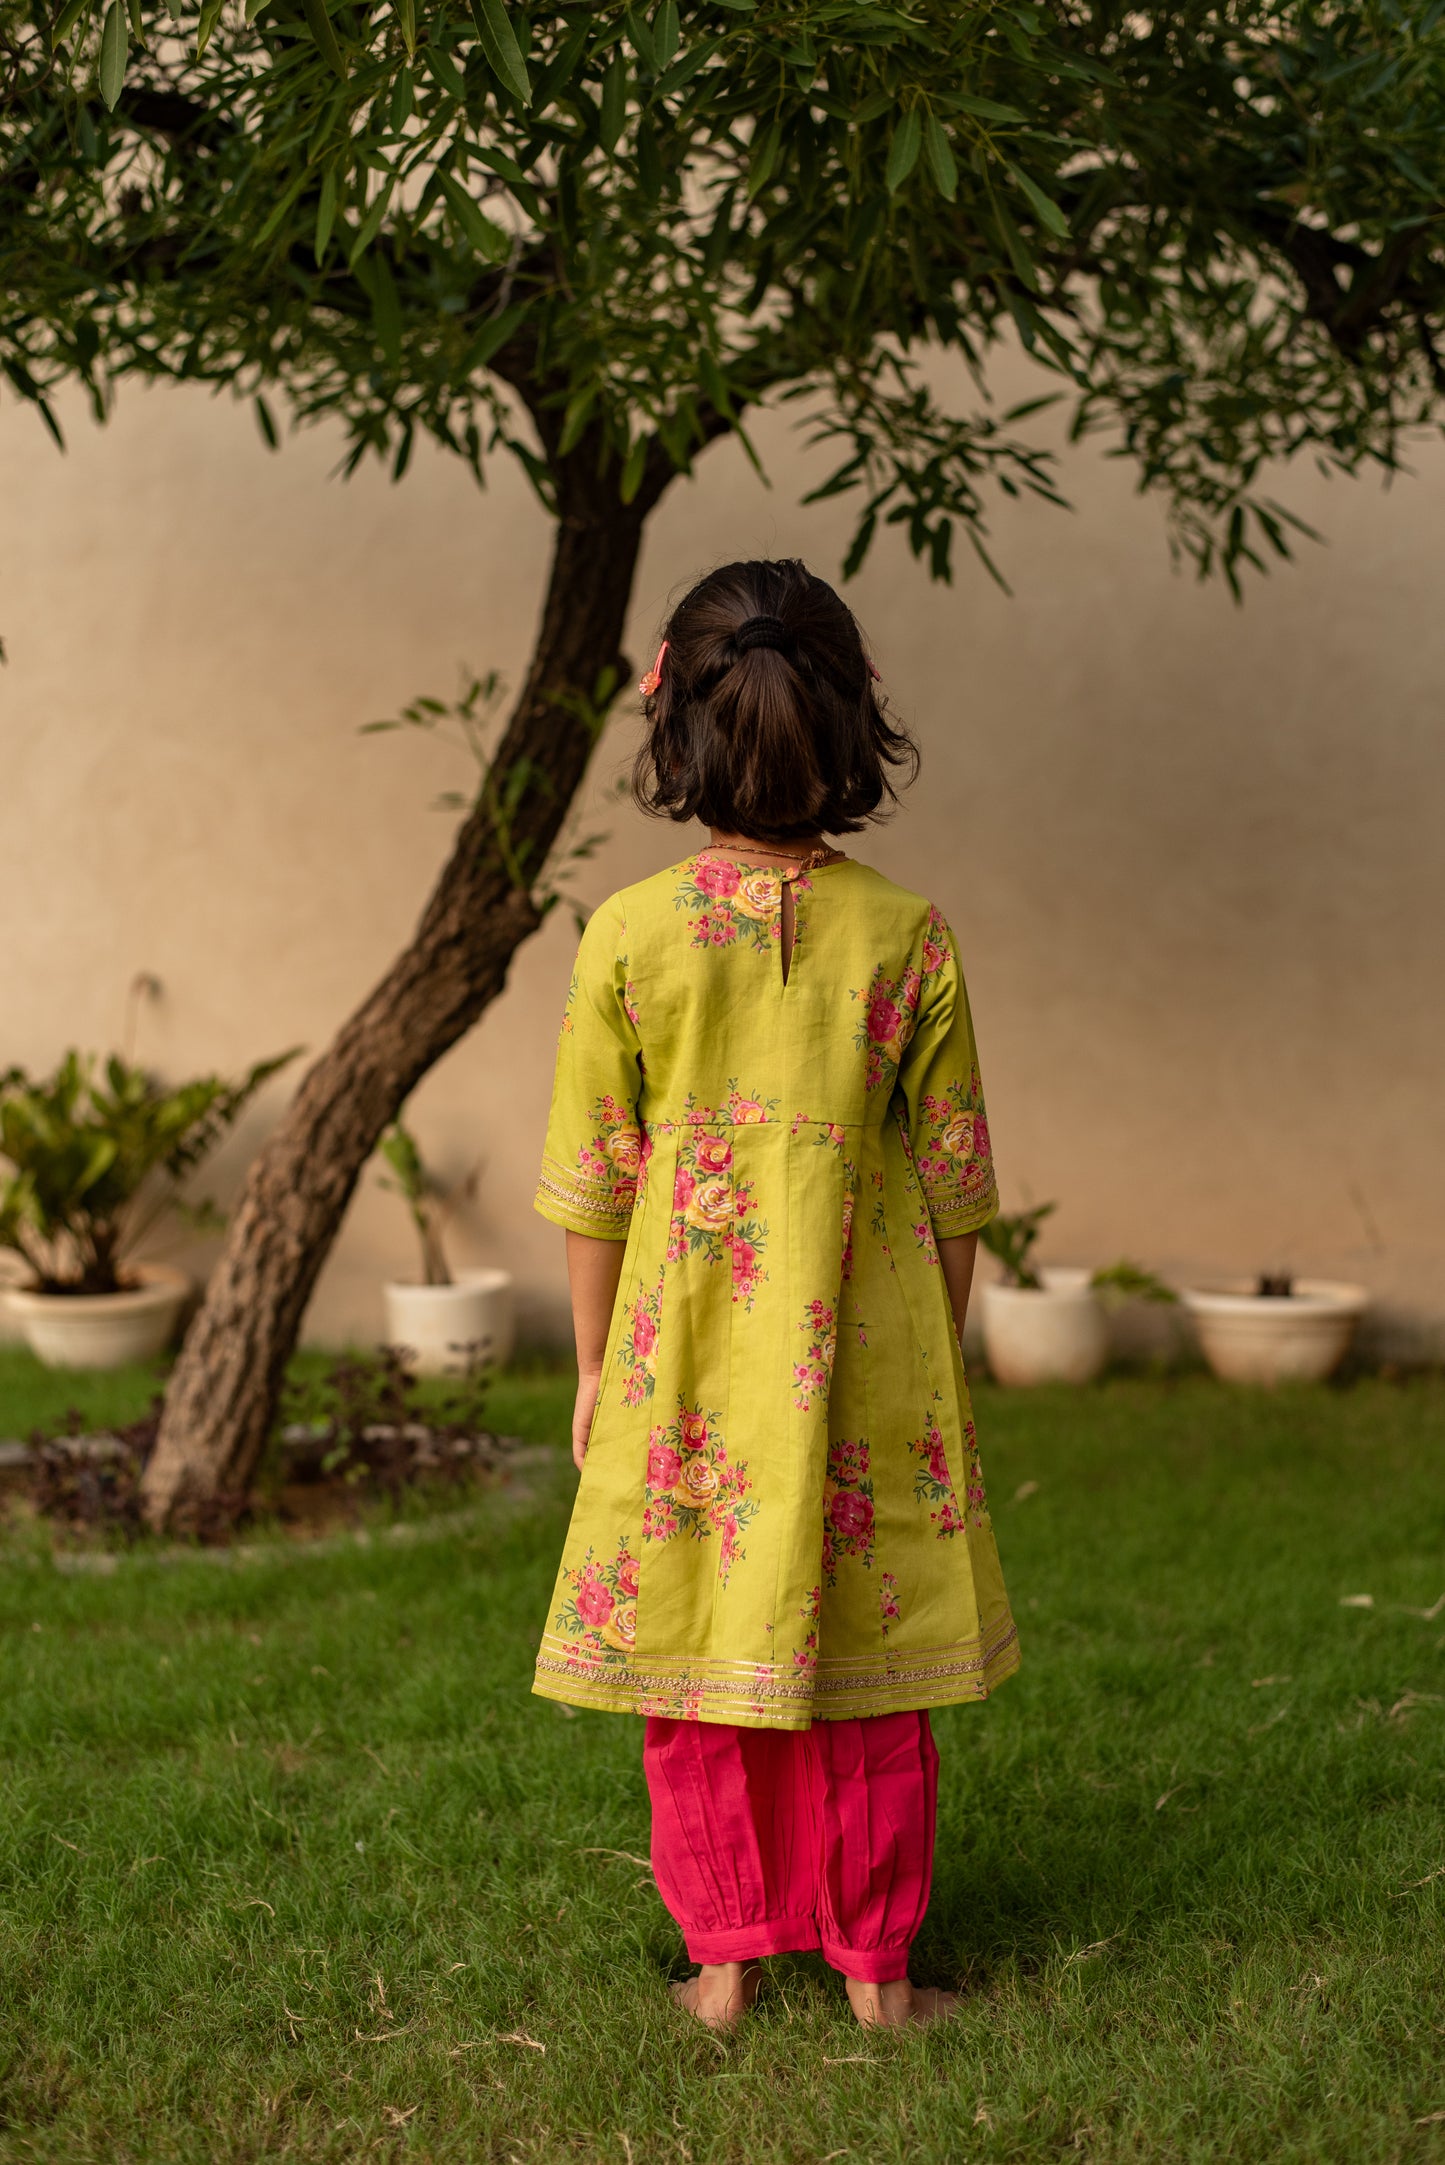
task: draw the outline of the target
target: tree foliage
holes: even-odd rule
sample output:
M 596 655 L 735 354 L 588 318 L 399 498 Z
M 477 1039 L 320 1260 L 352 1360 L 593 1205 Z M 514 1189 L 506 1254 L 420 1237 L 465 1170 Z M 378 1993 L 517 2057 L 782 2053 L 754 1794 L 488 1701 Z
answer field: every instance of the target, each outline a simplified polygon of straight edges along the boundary
M 1343 471 L 1398 464 L 1407 434 L 1436 417 L 1445 371 L 1437 341 L 1445 298 L 1445 0 L 1228 0 L 1127 7 L 1114 0 L 712 0 L 503 6 L 503 0 L 166 0 L 0 0 L 0 367 L 51 423 L 50 392 L 79 379 L 101 413 L 127 374 L 200 380 L 248 395 L 272 444 L 280 408 L 344 421 L 351 465 L 374 453 L 400 474 L 424 432 L 483 470 L 504 447 L 556 510 L 559 463 L 582 454 L 628 499 L 654 488 L 769 398 L 790 398 L 838 462 L 819 494 L 851 493 L 858 511 L 850 567 L 888 522 L 945 578 L 960 533 L 982 548 L 989 488 L 1055 494 L 1052 461 L 1026 428 L 1035 403 L 999 414 L 986 395 L 990 349 L 1015 336 L 1055 375 L 1077 434 L 1105 431 L 1168 505 L 1174 542 L 1205 571 L 1288 553 L 1288 515 L 1262 493 L 1266 462 L 1308 450 Z

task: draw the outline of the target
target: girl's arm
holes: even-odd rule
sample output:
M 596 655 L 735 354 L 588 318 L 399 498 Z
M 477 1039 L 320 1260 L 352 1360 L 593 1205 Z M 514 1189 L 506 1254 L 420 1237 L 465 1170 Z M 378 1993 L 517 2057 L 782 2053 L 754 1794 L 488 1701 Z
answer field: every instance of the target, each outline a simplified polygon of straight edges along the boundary
M 938 1240 L 937 1245 L 957 1334 L 961 1340 L 966 1319 L 979 1236 L 977 1231 Z
M 626 1245 L 624 1240 L 602 1238 L 566 1231 L 568 1269 L 579 1380 L 572 1425 L 573 1461 L 581 1471 L 601 1381 L 603 1361 Z

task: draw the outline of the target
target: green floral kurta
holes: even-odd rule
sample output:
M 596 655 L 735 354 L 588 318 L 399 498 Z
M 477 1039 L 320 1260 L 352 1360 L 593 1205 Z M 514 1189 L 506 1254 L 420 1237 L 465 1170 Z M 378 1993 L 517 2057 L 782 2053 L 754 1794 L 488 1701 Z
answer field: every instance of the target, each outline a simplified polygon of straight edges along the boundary
M 562 1031 L 537 1209 L 562 1227 L 627 1243 L 593 1430 L 535 1677 L 538 1693 L 578 1705 L 772 1727 L 980 1699 L 1018 1665 L 1016 1638 L 988 1517 L 968 1396 L 935 1240 L 980 1228 L 998 1208 L 967 998 L 951 934 L 936 908 L 852 859 L 795 880 L 795 943 L 786 983 L 781 972 L 781 878 L 708 856 L 695 858 L 618 893 L 592 916 L 582 940 Z

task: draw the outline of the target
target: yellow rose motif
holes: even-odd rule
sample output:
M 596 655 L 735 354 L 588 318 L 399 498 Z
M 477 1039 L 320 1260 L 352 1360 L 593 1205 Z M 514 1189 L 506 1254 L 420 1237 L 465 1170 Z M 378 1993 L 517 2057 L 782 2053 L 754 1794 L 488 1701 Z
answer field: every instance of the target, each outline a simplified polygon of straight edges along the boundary
M 688 1223 L 702 1230 L 715 1231 L 729 1224 L 732 1213 L 732 1199 L 730 1185 L 726 1180 L 711 1179 L 698 1182 L 686 1207 L 685 1216 Z
M 624 1652 L 630 1652 L 635 1644 L 637 1617 L 636 1603 L 618 1605 L 605 1625 L 601 1627 L 600 1635 L 607 1645 Z
M 675 1488 L 675 1495 L 678 1501 L 697 1508 L 705 1507 L 717 1493 L 719 1486 L 719 1476 L 714 1468 L 701 1459 L 693 1459 L 686 1464 Z
M 757 919 L 762 919 L 772 915 L 780 906 L 783 882 L 777 874 L 765 870 L 746 874 L 741 880 L 733 898 L 734 906 L 747 916 Z
M 730 1108 L 732 1117 L 736 1124 L 761 1124 L 765 1118 L 765 1108 L 761 1102 L 744 1098 L 733 1097 Z
M 606 1153 L 618 1170 L 627 1175 L 635 1175 L 640 1168 L 641 1154 L 641 1139 L 639 1131 L 633 1127 L 623 1127 L 616 1130 L 608 1137 L 605 1147 Z
M 953 1120 L 944 1131 L 942 1139 L 944 1147 L 950 1154 L 962 1157 L 968 1156 L 973 1148 L 975 1117 L 972 1112 L 962 1114 Z

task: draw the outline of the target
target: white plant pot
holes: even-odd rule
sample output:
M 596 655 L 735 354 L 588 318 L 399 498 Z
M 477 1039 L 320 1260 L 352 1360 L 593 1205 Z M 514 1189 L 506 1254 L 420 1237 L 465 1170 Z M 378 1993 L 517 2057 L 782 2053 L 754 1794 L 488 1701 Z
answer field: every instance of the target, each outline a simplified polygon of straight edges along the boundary
M 1003 1283 L 985 1283 L 981 1289 L 983 1340 L 989 1370 L 996 1381 L 1006 1385 L 1029 1386 L 1050 1383 L 1085 1383 L 1100 1375 L 1108 1354 L 1108 1325 L 1102 1302 L 1090 1283 L 1090 1272 L 1081 1268 L 1050 1267 L 1041 1269 L 1042 1288 L 1026 1289 Z
M 1368 1302 L 1366 1290 L 1353 1284 L 1297 1279 L 1289 1296 L 1260 1296 L 1243 1287 L 1183 1290 L 1181 1297 L 1193 1321 L 1204 1354 L 1215 1375 L 1229 1382 L 1270 1385 L 1285 1381 L 1321 1380 L 1330 1374 L 1344 1356 Z
M 192 1286 L 186 1274 L 162 1265 L 139 1265 L 131 1273 L 143 1282 L 132 1290 L 100 1295 L 42 1293 L 26 1286 L 6 1288 L 3 1298 L 10 1317 L 18 1324 L 32 1351 L 46 1366 L 63 1369 L 108 1369 L 150 1359 L 167 1349 L 174 1337 L 179 1316 Z
M 515 1342 L 513 1283 L 510 1273 L 499 1269 L 462 1270 L 450 1287 L 394 1282 L 385 1285 L 386 1344 L 407 1348 L 419 1375 L 460 1374 L 481 1360 L 500 1366 L 510 1358 Z

